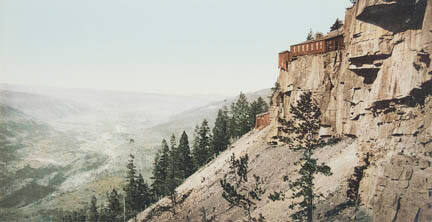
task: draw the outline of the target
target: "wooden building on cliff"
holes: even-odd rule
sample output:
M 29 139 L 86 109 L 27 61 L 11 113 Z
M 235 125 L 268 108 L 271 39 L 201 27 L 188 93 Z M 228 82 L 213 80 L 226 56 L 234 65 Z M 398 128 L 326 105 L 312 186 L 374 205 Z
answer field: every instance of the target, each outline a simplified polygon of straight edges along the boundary
M 299 56 L 308 55 L 320 54 L 325 53 L 332 51 L 340 50 L 344 49 L 344 38 L 343 33 L 341 29 L 330 32 L 324 36 L 316 36 L 316 39 L 306 41 L 295 45 L 291 45 L 289 51 L 284 51 L 279 53 L 279 58 L 278 67 L 283 70 L 287 70 L 289 62 L 293 59 Z
M 270 113 L 268 112 L 264 112 L 266 113 L 263 113 L 256 115 L 256 118 L 255 129 L 259 129 L 260 130 L 264 128 L 270 124 Z

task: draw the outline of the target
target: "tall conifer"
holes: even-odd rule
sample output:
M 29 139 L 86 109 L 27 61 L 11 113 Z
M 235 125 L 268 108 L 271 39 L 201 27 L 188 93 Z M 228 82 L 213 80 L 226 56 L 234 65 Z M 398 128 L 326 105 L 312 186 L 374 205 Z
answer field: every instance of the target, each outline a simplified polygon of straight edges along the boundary
M 211 137 L 210 130 L 207 119 L 204 119 L 200 127 L 197 129 L 195 137 L 194 144 L 193 155 L 194 161 L 197 167 L 203 166 L 209 160 L 212 155 L 211 148 L 210 149 L 211 141 Z
M 288 120 L 282 119 L 278 120 L 284 126 L 280 128 L 291 137 L 281 137 L 280 140 L 287 143 L 292 150 L 301 153 L 301 159 L 294 164 L 301 166 L 297 171 L 298 177 L 292 180 L 287 176 L 283 179 L 288 182 L 292 192 L 291 197 L 293 201 L 288 207 L 297 211 L 290 216 L 295 221 L 307 221 L 311 222 L 313 219 L 313 212 L 316 206 L 315 199 L 320 196 L 316 192 L 314 182 L 315 175 L 320 174 L 327 176 L 332 175 L 330 167 L 323 163 L 318 164 L 318 160 L 314 155 L 315 150 L 323 146 L 326 143 L 319 137 L 320 121 L 320 117 L 321 113 L 319 108 L 313 100 L 310 92 L 302 93 L 296 104 L 291 106 L 291 112 L 292 118 Z
M 227 108 L 225 106 L 224 108 L 219 110 L 218 113 L 213 130 L 212 129 L 213 135 L 212 146 L 213 152 L 217 155 L 221 152 L 223 152 L 228 146 L 230 142 L 229 130 L 228 125 L 229 120 Z
M 231 104 L 231 113 L 230 111 L 231 117 L 230 122 L 231 136 L 234 138 L 238 138 L 250 131 L 250 106 L 245 94 L 241 93 L 240 94 L 238 100 L 234 103 Z
M 98 221 L 98 217 L 99 213 L 98 215 L 97 204 L 97 198 L 93 195 L 91 199 L 90 207 L 89 212 L 88 221 L 92 222 L 96 222 Z
M 115 188 L 109 194 L 107 194 L 108 204 L 107 209 L 108 207 L 108 213 L 107 218 L 109 218 L 109 221 L 120 221 L 120 218 L 122 218 L 122 205 L 120 201 L 120 196 Z
M 182 177 L 184 179 L 188 177 L 193 174 L 194 169 L 193 162 L 190 149 L 189 143 L 188 136 L 184 130 L 183 132 L 180 139 L 178 149 L 180 153 L 180 157 L 181 163 L 180 167 L 179 167 L 181 171 Z
M 136 167 L 134 163 L 134 155 L 130 154 L 130 159 L 127 165 L 127 167 L 126 186 L 124 187 L 125 195 L 125 203 L 126 213 L 128 217 L 128 218 L 136 214 L 137 213 L 136 211 L 138 202 L 137 187 L 137 176 Z
M 153 178 L 152 188 L 156 197 L 158 198 L 162 197 L 166 195 L 164 184 L 167 177 L 167 173 L 169 162 L 169 153 L 170 151 L 167 143 L 165 139 L 163 139 L 161 145 L 161 150 L 158 151 L 158 153 L 155 158 L 153 171 L 153 175 L 152 180 Z

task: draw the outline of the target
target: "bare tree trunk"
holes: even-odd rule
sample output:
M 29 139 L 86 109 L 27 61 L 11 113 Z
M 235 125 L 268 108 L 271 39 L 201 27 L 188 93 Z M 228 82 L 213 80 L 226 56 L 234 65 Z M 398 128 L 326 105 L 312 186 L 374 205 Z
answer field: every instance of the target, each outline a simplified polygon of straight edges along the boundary
M 308 222 L 312 222 L 313 220 L 313 196 L 311 196 L 310 198 L 309 196 L 308 206 L 309 204 L 307 211 L 307 220 Z

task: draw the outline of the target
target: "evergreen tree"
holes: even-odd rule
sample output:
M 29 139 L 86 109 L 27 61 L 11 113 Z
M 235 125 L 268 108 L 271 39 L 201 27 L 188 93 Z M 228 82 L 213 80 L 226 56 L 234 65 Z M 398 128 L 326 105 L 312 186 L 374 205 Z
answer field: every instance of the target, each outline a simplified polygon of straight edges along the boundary
M 136 191 L 138 192 L 136 193 L 137 197 L 136 210 L 139 212 L 143 210 L 149 206 L 153 201 L 152 194 L 148 185 L 144 180 L 142 174 L 139 174 L 136 181 L 137 185 Z
M 80 221 L 81 218 L 79 217 L 81 217 L 78 211 L 73 211 L 72 216 L 72 221 Z
M 180 139 L 178 149 L 180 153 L 180 161 L 181 163 L 179 169 L 180 167 L 182 178 L 184 179 L 188 177 L 193 174 L 194 170 L 193 162 L 192 158 L 189 144 L 188 137 L 185 131 L 183 131 L 183 132 Z
M 334 31 L 339 29 L 339 28 L 343 26 L 343 25 L 342 21 L 337 18 L 334 24 L 330 27 L 330 31 Z
M 238 100 L 234 103 L 231 104 L 231 115 L 230 124 L 231 134 L 232 138 L 238 138 L 249 132 L 251 128 L 250 125 L 250 106 L 245 95 L 246 94 L 240 93 Z
M 251 103 L 250 108 L 250 127 L 251 129 L 255 127 L 256 121 L 256 117 L 257 115 L 268 111 L 268 104 L 261 98 L 263 97 L 258 97 L 256 100 Z
M 93 195 L 91 201 L 90 206 L 88 218 L 88 221 L 93 222 L 97 222 L 98 220 L 99 212 L 98 214 L 97 205 L 97 198 L 94 196 Z
M 162 172 L 163 172 L 161 168 L 160 163 L 161 150 L 158 150 L 154 158 L 152 172 L 152 176 L 151 178 L 153 181 L 151 185 L 151 189 L 153 194 L 154 194 L 155 199 L 157 199 L 159 198 L 161 194 L 160 192 L 159 185 L 161 184 L 162 180 L 161 181 L 162 176 Z
M 194 167 L 194 171 L 199 170 L 197 169 L 201 166 L 200 165 L 198 162 L 198 149 L 200 140 L 199 139 L 199 135 L 200 125 L 197 124 L 195 127 L 194 132 L 192 146 L 192 150 L 191 148 L 192 153 L 191 154 L 193 162 Z
M 257 218 L 252 218 L 252 211 L 256 209 L 257 201 L 261 201 L 261 197 L 265 192 L 264 184 L 264 180 L 255 174 L 253 175 L 254 181 L 253 185 L 248 184 L 248 161 L 249 159 L 247 154 L 237 159 L 233 153 L 230 160 L 230 170 L 220 181 L 220 185 L 223 190 L 222 196 L 228 203 L 230 207 L 240 207 L 243 211 L 244 215 L 248 217 L 248 222 L 257 221 Z M 262 214 L 258 220 L 263 219 Z
M 101 206 L 99 211 L 100 213 L 99 212 L 98 222 L 105 222 L 110 221 L 109 215 L 109 211 L 108 208 L 103 207 L 105 206 Z
M 176 143 L 175 135 L 173 134 L 170 139 L 171 150 L 170 151 L 170 166 L 172 171 L 172 176 L 176 177 L 176 179 L 181 180 L 183 179 L 181 167 L 182 164 L 181 153 Z
M 229 119 L 228 112 L 226 107 L 223 107 L 225 108 L 219 110 L 217 116 L 213 130 L 212 129 L 213 135 L 212 148 L 214 153 L 217 155 L 221 152 L 223 152 L 228 146 L 230 142 L 229 130 L 228 125 Z
M 280 137 L 281 141 L 288 143 L 289 147 L 293 150 L 301 153 L 301 158 L 294 165 L 300 165 L 300 169 L 297 171 L 298 177 L 293 181 L 285 175 L 284 181 L 287 181 L 292 192 L 291 198 L 294 202 L 288 206 L 297 211 L 290 216 L 295 221 L 313 221 L 313 211 L 315 207 L 314 199 L 319 196 L 314 190 L 315 186 L 313 181 L 316 174 L 322 174 L 327 176 L 331 175 L 331 168 L 323 163 L 318 166 L 317 159 L 313 155 L 315 150 L 322 146 L 325 142 L 319 137 L 320 119 L 321 112 L 319 108 L 312 99 L 312 94 L 308 92 L 300 95 L 300 99 L 297 104 L 291 106 L 291 110 L 292 118 L 287 121 L 283 119 L 278 119 L 282 125 L 281 130 L 290 135 L 292 137 Z
M 171 151 L 175 150 L 177 146 L 176 139 L 174 134 L 172 134 L 170 138 L 170 149 Z
M 204 119 L 201 125 L 196 132 L 194 143 L 193 155 L 194 161 L 196 165 L 197 168 L 207 163 L 210 158 L 212 154 L 210 144 L 211 146 L 211 139 L 210 130 L 207 119 Z
M 166 178 L 167 178 L 167 173 L 169 162 L 169 148 L 167 143 L 165 139 L 162 139 L 161 149 L 157 154 L 155 158 L 153 171 L 153 175 L 152 180 L 153 178 L 152 189 L 157 199 L 166 195 L 165 186 L 164 186 Z
M 87 220 L 86 213 L 86 209 L 84 208 L 82 209 L 80 209 L 78 213 L 78 221 L 86 222 L 85 221 Z
M 308 34 L 306 39 L 307 41 L 312 40 L 313 40 L 313 32 L 311 28 Z
M 178 170 L 176 163 L 178 163 L 176 159 L 170 158 L 170 163 L 168 167 L 167 173 L 167 177 L 164 184 L 165 191 L 171 201 L 171 210 L 173 214 L 176 214 L 175 208 L 177 204 L 177 193 L 175 189 L 176 189 L 178 185 L 180 185 L 182 178 L 179 177 Z
M 127 170 L 128 168 L 126 179 L 126 184 L 124 188 L 125 194 L 125 202 L 126 214 L 128 218 L 135 215 L 136 214 L 137 204 L 139 198 L 137 195 L 137 176 L 136 167 L 134 163 L 134 155 L 130 154 L 130 159 L 127 165 Z
M 109 219 L 106 221 L 120 221 L 120 218 L 122 218 L 122 206 L 120 200 L 120 196 L 117 191 L 117 190 L 114 189 L 110 192 L 112 193 L 107 194 L 108 204 L 107 209 L 107 213 L 106 217 Z
M 63 218 L 63 222 L 73 222 L 73 220 L 72 215 L 68 214 L 69 215 L 65 215 Z

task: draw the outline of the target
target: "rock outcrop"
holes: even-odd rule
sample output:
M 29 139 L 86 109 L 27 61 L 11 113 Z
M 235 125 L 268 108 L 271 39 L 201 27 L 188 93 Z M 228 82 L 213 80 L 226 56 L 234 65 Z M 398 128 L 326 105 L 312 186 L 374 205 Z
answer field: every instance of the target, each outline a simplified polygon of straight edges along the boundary
M 345 49 L 317 55 L 299 56 L 281 70 L 272 98 L 270 112 L 271 124 L 261 131 L 256 130 L 242 138 L 228 150 L 189 178 L 176 190 L 181 194 L 187 194 L 176 215 L 161 210 L 168 200 L 164 199 L 138 216 L 141 221 L 152 217 L 154 221 L 201 221 L 203 214 L 215 216 L 217 221 L 236 221 L 242 218 L 241 211 L 229 208 L 222 198 L 219 181 L 227 170 L 226 162 L 232 153 L 248 153 L 251 158 L 250 168 L 252 174 L 265 176 L 267 193 L 279 190 L 290 192 L 281 178 L 294 170 L 293 162 L 299 157 L 276 140 L 280 136 L 286 136 L 280 129 L 280 119 L 290 119 L 290 108 L 304 91 L 311 91 L 321 110 L 321 122 L 320 137 L 340 137 L 343 141 L 335 145 L 325 147 L 316 154 L 320 161 L 326 162 L 332 169 L 333 175 L 329 177 L 317 177 L 315 183 L 319 192 L 325 195 L 318 203 L 315 217 L 322 221 L 432 221 L 432 64 L 432 0 L 360 0 L 351 8 L 347 9 L 344 26 Z M 257 204 L 254 216 L 261 214 L 269 221 L 289 221 L 288 199 L 282 202 L 272 202 L 265 198 Z M 347 205 L 349 198 L 356 198 L 358 205 Z
M 432 137 L 432 69 L 431 65 L 432 43 L 432 2 L 424 0 L 410 1 L 360 0 L 356 5 L 347 10 L 344 28 L 346 50 L 318 55 L 300 57 L 289 64 L 286 71 L 282 70 L 278 79 L 278 87 L 272 99 L 274 105 L 271 110 L 273 130 L 268 139 L 273 142 L 277 136 L 281 136 L 284 132 L 278 131 L 279 119 L 289 118 L 290 106 L 303 91 L 312 91 L 323 113 L 322 117 L 320 135 L 324 137 L 330 136 L 355 138 L 357 156 L 361 159 L 370 154 L 370 165 L 365 171 L 359 187 L 361 208 L 376 221 L 432 221 L 432 171 L 431 165 Z

